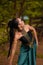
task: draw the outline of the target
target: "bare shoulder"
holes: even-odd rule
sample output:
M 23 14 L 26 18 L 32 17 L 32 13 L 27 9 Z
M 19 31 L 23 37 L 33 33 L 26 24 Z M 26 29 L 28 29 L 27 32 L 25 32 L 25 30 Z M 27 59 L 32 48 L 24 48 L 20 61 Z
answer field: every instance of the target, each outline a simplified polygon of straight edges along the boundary
M 24 26 L 27 27 L 27 28 L 31 26 L 27 24 Z
M 17 40 L 23 35 L 19 32 L 16 32 L 15 35 L 15 39 Z
M 28 24 L 25 25 L 28 27 L 33 27 Z
M 26 27 L 30 29 L 31 28 L 33 27 L 28 24 L 26 24 Z
M 27 28 L 29 25 L 30 24 L 26 24 Z
M 27 25 L 28 29 L 30 30 L 34 30 L 36 29 L 32 26 L 28 24 Z

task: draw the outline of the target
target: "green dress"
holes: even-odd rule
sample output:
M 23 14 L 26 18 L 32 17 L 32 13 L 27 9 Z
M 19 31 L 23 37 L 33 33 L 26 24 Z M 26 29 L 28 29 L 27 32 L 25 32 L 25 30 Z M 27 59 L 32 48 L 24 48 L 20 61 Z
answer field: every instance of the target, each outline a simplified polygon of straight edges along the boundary
M 18 59 L 17 65 L 36 65 L 36 40 L 34 40 L 33 45 L 33 47 L 31 49 L 30 47 L 25 45 L 27 41 L 23 38 L 25 37 L 23 37 L 20 39 L 22 42 L 22 44 L 20 49 L 20 53 Z M 30 31 L 27 32 L 30 37 L 30 39 L 32 39 L 32 35 Z

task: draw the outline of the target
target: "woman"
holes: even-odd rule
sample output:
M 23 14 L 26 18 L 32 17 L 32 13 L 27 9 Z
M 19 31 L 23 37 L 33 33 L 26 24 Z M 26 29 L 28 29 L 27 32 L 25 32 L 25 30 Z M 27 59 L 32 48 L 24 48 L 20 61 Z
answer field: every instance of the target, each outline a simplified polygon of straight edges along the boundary
M 15 54 L 16 48 L 17 47 L 17 44 L 19 39 L 23 43 L 21 44 L 20 53 L 18 59 L 17 65 L 36 65 L 36 45 L 38 45 L 38 39 L 37 38 L 36 30 L 31 26 L 30 25 L 25 25 L 24 21 L 21 20 L 20 18 L 16 18 L 15 20 L 12 21 L 12 23 L 10 22 L 11 24 L 8 25 L 11 25 L 11 26 L 9 26 L 10 28 L 11 29 L 10 31 L 10 34 L 14 34 L 12 36 L 10 36 L 10 42 L 11 44 L 10 44 L 11 46 L 10 46 L 11 51 L 10 51 L 11 53 L 8 54 L 8 57 L 9 57 L 9 65 L 12 65 L 13 58 L 15 53 Z M 24 34 L 22 34 L 22 31 L 25 30 L 28 33 L 28 36 L 30 36 L 30 40 L 32 40 L 32 34 L 31 34 L 31 30 L 33 32 L 33 35 L 34 35 L 33 47 L 30 47 L 29 44 L 28 45 L 26 39 L 24 38 Z M 15 21 L 17 25 L 14 24 Z M 11 33 L 11 30 L 13 30 L 12 33 Z M 12 26 L 14 26 L 13 28 Z M 11 40 L 13 40 L 11 41 Z M 10 54 L 10 56 L 9 55 Z M 17 26 L 17 27 L 16 27 Z M 11 28 L 12 28 L 12 29 Z

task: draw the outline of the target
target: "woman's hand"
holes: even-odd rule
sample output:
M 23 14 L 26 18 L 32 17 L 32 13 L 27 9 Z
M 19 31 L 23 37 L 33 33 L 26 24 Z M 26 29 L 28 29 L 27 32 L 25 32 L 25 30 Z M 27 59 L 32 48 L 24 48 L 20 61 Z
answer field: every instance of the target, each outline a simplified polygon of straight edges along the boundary
M 12 65 L 12 62 L 9 55 L 8 60 L 8 65 Z

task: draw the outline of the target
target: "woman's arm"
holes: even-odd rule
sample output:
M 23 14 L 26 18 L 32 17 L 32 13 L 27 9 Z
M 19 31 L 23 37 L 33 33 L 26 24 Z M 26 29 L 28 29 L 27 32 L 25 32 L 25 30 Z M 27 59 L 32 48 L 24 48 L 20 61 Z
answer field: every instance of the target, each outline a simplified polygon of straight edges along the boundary
M 14 39 L 11 50 L 11 53 L 8 59 L 9 59 L 9 65 L 12 65 L 12 63 L 14 56 L 16 49 L 17 45 L 17 41 L 18 40 Z
M 36 40 L 37 45 L 38 47 L 38 39 L 37 34 L 35 28 L 29 25 L 29 29 L 33 31 L 34 36 Z
M 15 34 L 14 40 L 12 44 L 11 52 L 9 58 L 9 65 L 12 65 L 13 58 L 15 53 L 18 41 L 18 39 L 23 35 L 20 35 L 17 31 Z

